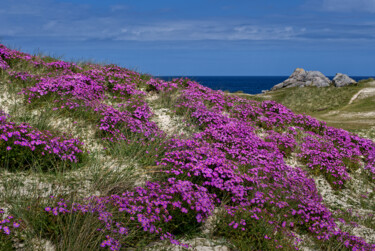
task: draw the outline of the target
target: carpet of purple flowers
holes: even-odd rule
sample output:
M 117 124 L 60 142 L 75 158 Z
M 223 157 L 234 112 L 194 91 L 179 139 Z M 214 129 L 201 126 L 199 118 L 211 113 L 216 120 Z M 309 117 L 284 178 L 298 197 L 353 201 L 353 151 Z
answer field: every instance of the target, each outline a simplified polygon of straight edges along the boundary
M 29 125 L 24 123 L 17 125 L 16 123 L 8 121 L 9 116 L 0 110 L 0 136 L 1 140 L 0 151 L 2 154 L 3 167 L 5 164 L 14 167 L 20 168 L 27 164 L 18 159 L 13 160 L 12 158 L 7 156 L 7 152 L 12 152 L 16 151 L 25 152 L 32 152 L 36 155 L 54 155 L 59 159 L 71 162 L 77 162 L 78 160 L 77 156 L 83 152 L 79 147 L 84 144 L 77 139 L 69 139 L 64 136 L 54 137 L 50 132 L 46 131 L 42 132 L 37 130 Z M 7 163 L 11 161 L 13 163 Z
M 151 236 L 155 240 L 168 240 L 173 244 L 189 247 L 176 237 L 184 231 L 184 225 L 196 226 L 198 230 L 217 207 L 222 209 L 220 220 L 214 234 L 232 241 L 235 246 L 239 238 L 246 240 L 248 246 L 236 246 L 242 250 L 291 250 L 300 248 L 296 234 L 308 234 L 323 247 L 328 241 L 334 241 L 339 249 L 356 250 L 375 250 L 375 245 L 340 229 L 332 213 L 324 204 L 313 180 L 314 175 L 322 175 L 335 190 L 343 189 L 351 178 L 351 173 L 362 167 L 371 183 L 375 181 L 375 143 L 340 129 L 329 127 L 323 122 L 308 116 L 294 113 L 285 107 L 272 101 L 256 102 L 210 89 L 188 79 L 177 79 L 167 82 L 112 65 L 104 66 L 92 64 L 79 65 L 62 61 L 48 62 L 41 57 L 32 56 L 0 45 L 0 73 L 9 75 L 10 83 L 21 83 L 24 89 L 20 92 L 31 105 L 47 99 L 54 103 L 54 110 L 70 112 L 79 110 L 94 114 L 97 136 L 104 142 L 112 143 L 121 142 L 130 143 L 136 134 L 140 143 L 146 144 L 157 139 L 164 139 L 167 146 L 162 156 L 155 156 L 157 178 L 124 193 L 90 197 L 75 201 L 57 196 L 50 199 L 50 204 L 43 209 L 50 219 L 75 214 L 90 214 L 95 216 L 102 226 L 99 230 L 105 237 L 99 246 L 115 250 L 132 247 L 135 230 L 142 236 Z M 82 143 L 77 139 L 53 135 L 46 131 L 41 132 L 27 124 L 15 124 L 6 114 L 0 113 L 0 153 L 14 152 L 14 146 L 21 147 L 40 155 L 53 155 L 64 161 L 77 162 L 82 151 Z M 150 94 L 175 96 L 176 100 L 172 108 L 176 116 L 183 115 L 200 130 L 189 137 L 169 136 L 152 121 L 153 114 L 146 98 Z M 0 222 L 0 235 L 10 235 L 20 224 L 8 217 Z M 294 152 L 303 167 L 288 166 L 285 160 Z M 18 72 L 12 68 L 20 62 L 28 65 L 28 71 Z

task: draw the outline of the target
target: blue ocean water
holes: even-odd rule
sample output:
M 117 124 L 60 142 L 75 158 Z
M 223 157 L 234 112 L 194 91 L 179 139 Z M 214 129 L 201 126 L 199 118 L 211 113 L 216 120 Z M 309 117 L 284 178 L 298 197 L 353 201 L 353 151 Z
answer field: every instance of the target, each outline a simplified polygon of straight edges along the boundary
M 253 94 L 257 94 L 262 92 L 262 90 L 270 90 L 273 86 L 286 80 L 290 76 L 157 76 L 164 80 L 171 80 L 174 78 L 186 77 L 196 81 L 203 85 L 216 90 L 229 91 L 231 92 L 242 91 L 245 93 Z M 368 76 L 351 76 L 354 80 L 358 81 L 362 79 L 366 79 L 371 78 Z M 333 76 L 327 76 L 331 79 L 333 79 Z

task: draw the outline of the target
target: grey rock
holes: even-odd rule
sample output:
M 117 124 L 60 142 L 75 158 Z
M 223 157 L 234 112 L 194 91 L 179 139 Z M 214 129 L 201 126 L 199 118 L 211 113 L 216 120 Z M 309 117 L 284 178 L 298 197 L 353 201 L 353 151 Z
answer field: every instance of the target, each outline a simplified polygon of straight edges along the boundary
M 284 87 L 285 87 L 284 82 L 277 84 L 271 88 L 271 90 L 275 90 L 280 89 Z
M 318 71 L 308 71 L 310 72 L 307 72 L 306 80 L 305 78 L 306 83 L 309 82 L 309 85 L 307 86 L 327 87 L 329 86 L 331 82 L 330 79 L 325 76 L 325 75 Z
M 351 85 L 358 83 L 347 75 L 341 73 L 337 73 L 334 78 L 333 80 L 333 84 L 337 87 L 341 87 Z
M 297 68 L 288 79 L 274 86 L 271 90 L 277 90 L 282 88 L 301 87 L 309 86 L 326 87 L 330 85 L 331 81 L 319 71 L 305 71 L 305 70 L 301 68 Z

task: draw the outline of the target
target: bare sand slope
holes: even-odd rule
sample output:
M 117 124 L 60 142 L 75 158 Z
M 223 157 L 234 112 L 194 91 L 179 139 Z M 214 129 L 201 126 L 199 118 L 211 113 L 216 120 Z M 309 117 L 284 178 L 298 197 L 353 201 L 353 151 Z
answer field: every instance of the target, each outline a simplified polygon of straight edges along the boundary
M 365 88 L 359 91 L 354 95 L 353 96 L 349 102 L 349 104 L 353 103 L 355 100 L 359 99 L 363 99 L 368 97 L 375 96 L 375 86 L 375 81 L 372 82 L 368 84 L 371 86 L 374 86 L 374 87 L 371 87 Z

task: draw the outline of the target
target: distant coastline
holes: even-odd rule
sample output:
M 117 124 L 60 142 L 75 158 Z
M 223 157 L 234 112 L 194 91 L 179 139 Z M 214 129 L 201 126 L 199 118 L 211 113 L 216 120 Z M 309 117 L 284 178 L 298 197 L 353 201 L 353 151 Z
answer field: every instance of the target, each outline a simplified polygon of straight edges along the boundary
M 286 80 L 290 76 L 155 76 L 158 78 L 165 80 L 170 80 L 174 78 L 186 77 L 196 81 L 203 85 L 216 90 L 235 92 L 241 91 L 245 93 L 252 94 L 258 94 L 262 92 L 262 90 L 270 90 L 273 86 Z M 352 76 L 350 77 L 357 81 L 370 78 L 375 76 Z M 335 76 L 326 76 L 331 79 Z

